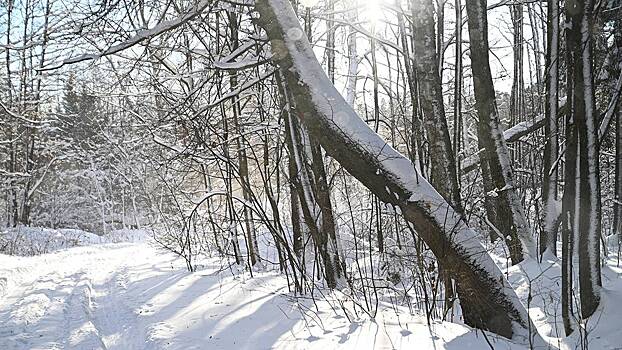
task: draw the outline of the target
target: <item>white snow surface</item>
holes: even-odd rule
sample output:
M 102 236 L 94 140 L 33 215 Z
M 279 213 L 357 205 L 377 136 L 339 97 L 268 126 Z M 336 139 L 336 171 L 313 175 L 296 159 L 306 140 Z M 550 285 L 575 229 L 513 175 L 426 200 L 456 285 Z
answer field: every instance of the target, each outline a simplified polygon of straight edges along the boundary
M 162 252 L 147 242 L 102 244 L 70 248 L 47 254 L 29 257 L 0 255 L 0 349 L 324 349 L 489 349 L 483 333 L 462 325 L 448 322 L 434 322 L 428 326 L 423 315 L 411 314 L 408 309 L 381 304 L 379 313 L 373 320 L 361 313 L 355 314 L 351 303 L 340 293 L 317 294 L 315 304 L 309 296 L 297 297 L 288 292 L 285 277 L 272 272 L 255 272 L 254 279 L 245 273 L 221 265 L 220 259 L 206 259 L 203 269 L 194 273 L 186 272 L 183 260 L 169 253 Z M 553 336 L 561 331 L 559 319 L 555 323 L 555 313 L 560 307 L 550 300 L 558 290 L 559 265 L 554 259 L 540 264 L 530 260 L 523 265 L 509 268 L 510 280 L 517 285 L 518 294 L 525 303 L 529 292 L 528 280 L 532 280 L 532 299 L 529 310 L 540 332 Z M 619 327 L 620 315 L 613 309 L 622 302 L 622 269 L 611 266 L 604 268 L 603 304 L 587 325 L 590 348 L 614 349 L 622 343 L 622 331 Z M 564 349 L 574 349 L 578 340 L 577 333 L 569 338 L 548 338 L 549 343 Z M 488 339 L 496 349 L 524 349 L 504 339 L 486 332 Z
M 81 230 L 77 229 L 57 229 L 19 226 L 15 228 L 0 230 L 0 253 L 15 255 L 34 255 L 47 253 L 66 248 L 96 244 L 126 242 L 138 242 L 147 240 L 152 235 L 148 232 L 143 230 L 122 229 L 115 230 L 103 235 L 99 235 Z

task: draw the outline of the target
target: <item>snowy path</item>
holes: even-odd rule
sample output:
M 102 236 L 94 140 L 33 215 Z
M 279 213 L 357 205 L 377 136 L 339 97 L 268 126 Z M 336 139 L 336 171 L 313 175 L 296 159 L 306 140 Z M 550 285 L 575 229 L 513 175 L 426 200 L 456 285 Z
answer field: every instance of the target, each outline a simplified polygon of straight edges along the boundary
M 138 245 L 104 245 L 76 248 L 52 254 L 29 258 L 4 257 L 0 276 L 5 276 L 7 287 L 6 294 L 0 301 L 0 349 L 58 349 L 77 348 L 84 349 L 137 348 L 136 344 L 145 343 L 125 325 L 135 325 L 138 320 L 133 308 L 140 303 L 136 298 L 125 298 L 127 291 L 128 266 L 136 267 L 147 262 L 149 255 L 141 252 Z
M 285 308 L 292 305 L 286 298 L 275 298 L 283 288 L 281 275 L 268 274 L 246 281 L 244 276 L 234 277 L 227 273 L 219 274 L 219 267 L 207 268 L 195 274 L 186 273 L 183 261 L 169 254 L 163 254 L 146 243 L 138 244 L 113 244 L 79 247 L 35 257 L 12 257 L 0 255 L 0 349 L 221 349 L 228 349 L 240 342 L 249 348 L 269 348 L 300 319 L 294 318 L 288 321 Z
M 458 324 L 435 322 L 429 328 L 421 315 L 410 315 L 406 309 L 397 314 L 390 306 L 380 310 L 374 321 L 356 318 L 348 300 L 337 301 L 337 296 L 294 299 L 287 291 L 285 279 L 282 275 L 266 272 L 258 273 L 251 279 L 244 273 L 233 276 L 229 270 L 213 265 L 191 274 L 186 271 L 184 262 L 170 254 L 163 253 L 146 243 L 124 243 L 78 247 L 34 257 L 20 257 L 0 255 L 0 350 L 21 349 L 116 349 L 120 350 L 145 349 L 321 349 L 489 349 L 482 333 Z M 617 349 L 621 335 L 617 315 L 604 315 L 602 321 L 590 338 L 603 349 Z M 622 278 L 622 271 L 606 270 L 605 281 L 613 289 L 606 292 L 604 304 L 622 304 Z M 525 348 L 487 334 L 495 349 L 521 349 Z M 576 339 L 567 339 L 569 345 L 563 348 L 572 349 Z M 348 309 L 347 318 L 342 307 Z
M 467 344 L 475 346 L 484 345 L 484 339 L 464 326 L 446 323 L 427 327 L 423 318 L 386 313 L 374 322 L 352 322 L 343 315 L 340 305 L 317 299 L 315 304 L 308 298 L 294 300 L 288 296 L 284 276 L 271 273 L 260 273 L 250 280 L 246 274 L 231 275 L 228 271 L 220 272 L 220 266 L 211 266 L 192 274 L 186 272 L 183 261 L 169 254 L 164 254 L 145 243 L 109 244 L 73 248 L 50 254 L 26 258 L 0 255 L 0 349 L 120 349 L 322 349 L 388 349 L 409 347 L 447 349 L 462 349 Z M 500 349 L 508 348 L 508 344 L 499 341 Z

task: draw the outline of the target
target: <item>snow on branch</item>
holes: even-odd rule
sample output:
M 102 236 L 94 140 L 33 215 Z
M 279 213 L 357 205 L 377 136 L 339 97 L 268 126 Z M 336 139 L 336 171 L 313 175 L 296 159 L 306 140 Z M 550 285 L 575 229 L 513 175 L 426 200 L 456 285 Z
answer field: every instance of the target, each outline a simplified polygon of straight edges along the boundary
M 165 32 L 176 28 L 193 19 L 203 12 L 207 8 L 212 4 L 213 0 L 202 0 L 194 5 L 181 16 L 172 20 L 162 22 L 152 28 L 141 31 L 136 35 L 128 40 L 113 46 L 99 53 L 93 53 L 85 54 L 70 58 L 49 66 L 37 69 L 41 71 L 54 70 L 64 66 L 90 60 L 95 60 L 105 56 L 111 55 L 122 51 L 134 46 L 142 41 L 151 39 Z
M 516 142 L 523 137 L 535 131 L 544 126 L 546 119 L 541 113 L 535 119 L 521 122 L 509 128 L 502 133 L 506 143 Z M 481 150 L 471 155 L 465 159 L 461 169 L 462 174 L 466 174 L 476 169 L 479 163 L 479 157 Z
M 23 122 L 28 123 L 34 125 L 39 125 L 43 123 L 42 121 L 38 121 L 30 119 L 14 112 L 9 109 L 1 100 L 0 102 L 0 106 L 5 113 L 9 116 L 15 119 L 21 120 Z

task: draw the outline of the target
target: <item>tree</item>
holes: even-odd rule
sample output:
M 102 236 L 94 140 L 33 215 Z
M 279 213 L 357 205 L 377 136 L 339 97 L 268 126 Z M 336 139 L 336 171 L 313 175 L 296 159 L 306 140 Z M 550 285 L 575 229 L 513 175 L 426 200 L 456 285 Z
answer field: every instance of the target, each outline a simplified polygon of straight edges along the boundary
M 439 74 L 439 62 L 437 54 L 432 0 L 414 0 L 412 6 L 417 9 L 413 18 L 415 64 L 417 75 L 421 108 L 424 116 L 424 125 L 428 138 L 431 157 L 431 169 L 430 182 L 449 203 L 458 211 L 462 211 L 455 162 L 445 112 L 441 80 Z
M 565 3 L 567 59 L 568 94 L 567 101 L 571 106 L 569 116 L 572 120 L 573 135 L 574 141 L 567 138 L 567 142 L 577 142 L 576 183 L 568 182 L 565 186 L 577 186 L 573 198 L 565 198 L 569 201 L 574 200 L 575 206 L 573 232 L 578 241 L 580 298 L 581 302 L 581 316 L 585 319 L 594 313 L 600 301 L 600 288 L 602 284 L 600 273 L 600 249 L 601 215 L 599 167 L 598 117 L 596 110 L 594 80 L 592 69 L 593 55 L 592 31 L 594 19 L 594 1 L 580 1 L 572 0 Z M 573 164 L 571 159 L 567 159 L 567 163 Z
M 542 188 L 542 193 L 544 201 L 544 225 L 540 240 L 540 254 L 544 253 L 548 249 L 550 253 L 556 255 L 557 229 L 559 222 L 557 192 L 557 176 L 558 140 L 558 99 L 559 93 L 558 89 L 559 69 L 559 40 L 560 36 L 559 19 L 559 0 L 547 0 L 547 27 L 546 78 L 545 115 L 546 120 L 545 129 L 545 143 Z
M 497 226 L 498 231 L 504 234 L 514 264 L 522 261 L 525 257 L 534 256 L 535 248 L 529 227 L 513 181 L 513 173 L 506 143 L 501 130 L 488 54 L 489 50 L 487 17 L 485 0 L 468 0 L 466 4 L 469 31 L 471 59 L 473 75 L 473 82 L 478 120 L 477 128 L 478 134 L 478 142 L 483 151 L 480 155 L 485 182 L 490 181 L 489 186 L 485 185 L 486 195 L 495 197 L 497 203 L 491 222 Z

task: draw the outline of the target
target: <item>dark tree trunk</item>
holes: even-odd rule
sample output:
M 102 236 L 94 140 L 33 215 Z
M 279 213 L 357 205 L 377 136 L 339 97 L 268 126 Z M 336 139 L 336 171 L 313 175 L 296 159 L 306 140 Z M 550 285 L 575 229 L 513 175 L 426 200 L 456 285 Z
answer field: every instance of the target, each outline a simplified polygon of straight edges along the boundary
M 595 107 L 595 100 L 592 67 L 592 31 L 594 3 L 590 0 L 586 1 L 570 0 L 565 2 L 567 50 L 568 59 L 567 63 L 568 75 L 572 77 L 568 82 L 568 90 L 572 92 L 573 98 L 570 112 L 576 127 L 578 146 L 577 158 L 578 158 L 577 170 L 578 188 L 575 199 L 579 206 L 578 211 L 574 214 L 578 215 L 578 225 L 577 229 L 579 262 L 579 281 L 581 305 L 581 316 L 585 319 L 594 313 L 600 301 L 600 288 L 601 284 L 600 269 L 600 249 L 601 215 L 597 115 Z
M 540 254 L 544 253 L 547 249 L 556 256 L 557 229 L 559 225 L 557 209 L 557 177 L 558 137 L 558 95 L 559 63 L 559 0 L 547 0 L 547 28 L 546 74 L 545 119 L 545 141 L 542 188 L 542 193 L 544 204 L 544 226 L 540 238 Z
M 486 162 L 490 171 L 493 193 L 486 194 L 496 196 L 496 223 L 500 232 L 506 237 L 506 241 L 514 264 L 535 253 L 535 248 L 517 191 L 514 187 L 512 170 L 507 146 L 501 130 L 489 60 L 488 27 L 485 0 L 467 0 L 466 5 L 468 20 L 474 88 L 478 121 L 478 141 L 484 150 L 480 155 L 482 162 Z
M 569 113 L 566 118 L 565 131 L 566 144 L 564 176 L 564 190 L 562 200 L 562 212 L 561 216 L 562 226 L 561 238 L 562 242 L 562 284 L 561 288 L 562 294 L 562 318 L 566 335 L 572 334 L 573 328 L 573 268 L 574 246 L 576 225 L 575 221 L 576 217 L 576 203 L 575 199 L 577 186 L 576 172 L 577 168 L 577 149 L 576 126 L 571 115 Z M 568 98 L 567 103 L 571 104 L 573 100 L 572 91 L 568 89 Z M 573 77 L 570 75 L 566 78 L 570 81 Z
M 614 213 L 613 234 L 618 234 L 618 238 L 622 243 L 622 108 L 619 106 L 616 114 L 616 146 L 615 183 L 615 192 Z
M 235 99 L 233 105 L 232 111 L 234 127 L 237 134 L 236 143 L 239 172 L 239 179 L 244 199 L 250 202 L 250 180 L 249 175 L 248 162 L 245 147 L 246 149 L 243 126 L 240 122 L 240 118 L 242 114 L 242 110 L 239 99 Z M 244 206 L 243 211 L 246 243 L 251 266 L 255 266 L 260 260 L 259 252 L 255 229 L 253 222 L 253 216 L 250 209 Z M 238 21 L 237 14 L 232 12 L 228 12 L 229 22 L 229 27 L 231 35 L 231 51 L 235 51 L 239 47 L 238 28 Z M 238 86 L 237 72 L 230 72 L 230 88 L 233 89 Z

